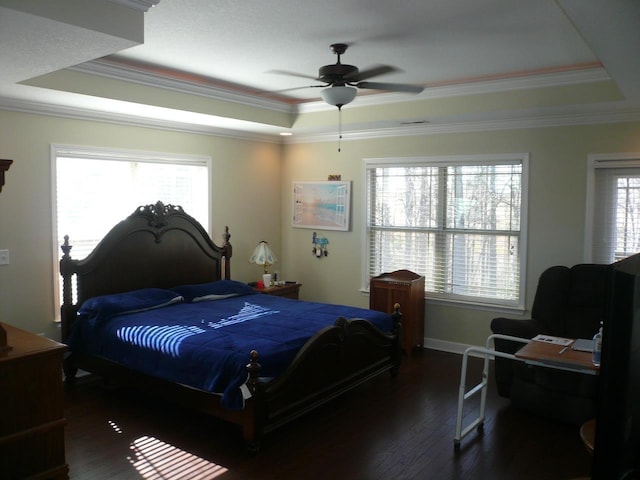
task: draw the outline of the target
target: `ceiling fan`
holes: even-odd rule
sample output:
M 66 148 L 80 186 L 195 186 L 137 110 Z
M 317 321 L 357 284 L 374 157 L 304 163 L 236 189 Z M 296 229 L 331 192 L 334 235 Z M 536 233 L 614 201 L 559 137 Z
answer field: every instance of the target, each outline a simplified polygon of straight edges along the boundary
M 370 89 L 396 92 L 419 93 L 423 91 L 425 87 L 414 85 L 393 83 L 373 82 L 365 81 L 376 76 L 401 71 L 394 67 L 386 65 L 380 65 L 361 71 L 355 66 L 341 63 L 341 57 L 346 51 L 349 45 L 342 43 L 331 44 L 331 49 L 337 56 L 337 63 L 320 67 L 318 76 L 314 77 L 289 71 L 275 70 L 270 72 L 311 79 L 325 83 L 321 85 L 313 85 L 298 88 L 318 87 L 324 88 L 321 92 L 321 96 L 325 102 L 338 107 L 338 109 L 354 100 L 358 89 Z

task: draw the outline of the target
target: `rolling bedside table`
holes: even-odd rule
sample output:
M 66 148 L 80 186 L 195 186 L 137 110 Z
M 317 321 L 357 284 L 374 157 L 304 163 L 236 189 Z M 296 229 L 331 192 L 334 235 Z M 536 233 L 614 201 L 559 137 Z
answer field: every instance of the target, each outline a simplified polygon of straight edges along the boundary
M 280 296 L 297 300 L 299 299 L 299 291 L 302 284 L 296 283 L 292 284 L 287 284 L 275 286 L 259 289 L 258 288 L 254 289 L 257 292 L 264 294 L 276 296 Z

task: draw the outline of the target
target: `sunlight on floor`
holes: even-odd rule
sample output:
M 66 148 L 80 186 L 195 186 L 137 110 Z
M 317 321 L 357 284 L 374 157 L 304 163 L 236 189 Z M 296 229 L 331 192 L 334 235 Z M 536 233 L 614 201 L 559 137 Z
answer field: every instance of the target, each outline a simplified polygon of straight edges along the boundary
M 127 458 L 144 479 L 159 480 L 196 480 L 200 479 L 207 480 L 213 479 L 227 472 L 227 468 L 215 464 L 171 445 L 165 443 L 153 437 L 143 436 L 136 439 L 130 446 L 133 454 Z
M 108 423 L 116 433 L 121 434 L 123 433 L 121 427 L 120 429 L 119 425 L 114 422 L 110 420 Z

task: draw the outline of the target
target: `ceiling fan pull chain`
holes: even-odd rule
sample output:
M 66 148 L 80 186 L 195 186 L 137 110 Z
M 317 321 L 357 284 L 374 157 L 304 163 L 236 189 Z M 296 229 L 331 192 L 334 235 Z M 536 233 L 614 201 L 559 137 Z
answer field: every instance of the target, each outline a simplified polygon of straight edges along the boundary
M 338 152 L 341 152 L 342 129 L 342 115 L 341 106 L 338 106 L 339 114 L 339 133 L 338 148 Z

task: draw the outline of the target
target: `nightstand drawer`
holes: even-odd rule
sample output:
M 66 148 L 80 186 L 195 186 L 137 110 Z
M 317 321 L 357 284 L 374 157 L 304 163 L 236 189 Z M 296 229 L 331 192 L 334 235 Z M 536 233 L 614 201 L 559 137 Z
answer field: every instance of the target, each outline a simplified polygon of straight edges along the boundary
M 296 283 L 294 284 L 288 284 L 275 286 L 259 289 L 256 288 L 255 291 L 264 294 L 289 298 L 299 300 L 299 291 L 302 284 Z

